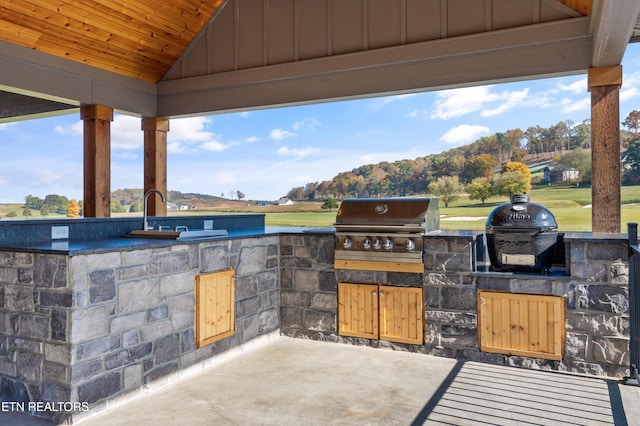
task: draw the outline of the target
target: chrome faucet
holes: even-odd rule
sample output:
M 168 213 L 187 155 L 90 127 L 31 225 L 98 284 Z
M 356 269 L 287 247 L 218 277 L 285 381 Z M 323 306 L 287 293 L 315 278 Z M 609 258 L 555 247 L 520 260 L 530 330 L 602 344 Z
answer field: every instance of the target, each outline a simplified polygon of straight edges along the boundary
M 152 229 L 153 228 L 148 226 L 147 219 L 147 208 L 148 198 L 150 194 L 155 192 L 156 193 L 160 195 L 162 202 L 166 202 L 164 196 L 161 191 L 160 191 L 156 189 L 150 189 L 144 194 L 143 203 L 143 229 L 144 231 Z

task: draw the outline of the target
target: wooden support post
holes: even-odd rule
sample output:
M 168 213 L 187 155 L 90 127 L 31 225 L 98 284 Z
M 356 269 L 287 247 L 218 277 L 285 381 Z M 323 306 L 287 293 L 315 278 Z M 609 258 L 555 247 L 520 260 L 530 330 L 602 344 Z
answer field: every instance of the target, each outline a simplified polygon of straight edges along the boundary
M 619 233 L 621 229 L 621 191 L 620 133 L 619 91 L 622 83 L 622 68 L 619 66 L 591 68 L 588 73 L 588 86 L 591 93 L 592 158 L 592 232 L 610 232 Z
M 144 193 L 151 189 L 157 189 L 167 196 L 167 133 L 169 130 L 169 120 L 165 118 L 142 118 L 142 129 L 144 132 Z M 162 202 L 159 196 L 153 194 L 149 196 L 148 205 L 148 216 L 167 216 L 167 204 Z
M 113 119 L 113 109 L 102 105 L 83 105 L 80 111 L 84 126 L 84 134 L 83 138 L 84 148 L 84 217 L 110 217 L 111 210 L 110 203 L 111 199 L 110 182 L 110 123 Z

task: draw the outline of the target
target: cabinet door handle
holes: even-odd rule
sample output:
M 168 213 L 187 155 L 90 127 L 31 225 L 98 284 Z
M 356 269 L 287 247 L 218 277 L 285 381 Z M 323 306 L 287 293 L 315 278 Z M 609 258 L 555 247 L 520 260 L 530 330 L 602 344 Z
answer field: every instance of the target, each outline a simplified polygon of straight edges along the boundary
M 372 291 L 372 295 L 375 296 L 377 295 L 377 292 L 376 291 Z
M 384 296 L 384 291 L 380 291 L 380 296 Z

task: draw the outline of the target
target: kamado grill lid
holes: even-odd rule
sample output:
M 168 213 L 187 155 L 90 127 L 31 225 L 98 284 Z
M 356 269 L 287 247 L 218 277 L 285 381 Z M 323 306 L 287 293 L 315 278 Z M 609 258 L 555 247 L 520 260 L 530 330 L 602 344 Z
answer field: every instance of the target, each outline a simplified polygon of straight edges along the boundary
M 425 231 L 439 230 L 439 211 L 437 199 L 425 198 L 357 198 L 355 199 L 346 199 L 342 201 L 337 213 L 335 225 L 337 229 L 356 229 L 381 227 L 392 228 L 403 228 Z
M 495 208 L 489 215 L 486 224 L 487 231 L 498 230 L 525 231 L 530 231 L 534 230 L 540 232 L 556 230 L 558 226 L 554 216 L 547 208 L 540 204 L 530 202 L 530 198 L 524 194 L 511 195 L 511 202 L 502 204 Z

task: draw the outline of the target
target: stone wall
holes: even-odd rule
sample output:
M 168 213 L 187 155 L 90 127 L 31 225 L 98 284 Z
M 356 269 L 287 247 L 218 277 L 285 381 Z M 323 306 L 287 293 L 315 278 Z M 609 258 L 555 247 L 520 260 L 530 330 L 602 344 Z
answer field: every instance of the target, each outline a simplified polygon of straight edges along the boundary
M 216 354 L 279 328 L 280 305 L 278 236 L 208 243 L 176 245 L 161 249 L 150 249 L 75 256 L 14 253 L 0 253 L 0 280 L 3 304 L 0 310 L 0 373 L 2 377 L 1 400 L 8 401 L 82 402 L 91 406 L 134 390 L 211 357 Z M 234 336 L 200 348 L 195 348 L 194 327 L 194 281 L 197 274 L 227 269 L 235 268 L 235 331 Z M 35 414 L 59 421 L 64 420 L 71 413 L 48 411 Z
M 75 295 L 68 282 L 69 270 L 66 256 L 7 252 L 0 252 L 0 400 L 26 404 L 30 401 L 72 401 L 71 388 L 67 385 L 70 374 L 69 361 L 71 357 L 69 313 L 75 301 Z
M 439 232 L 425 236 L 424 252 L 425 274 L 340 270 L 333 270 L 333 235 L 283 236 L 281 240 L 282 288 L 281 334 L 290 336 L 363 345 L 392 347 L 396 349 L 492 363 L 567 371 L 602 376 L 621 377 L 628 373 L 629 355 L 629 313 L 627 241 L 623 238 L 607 239 L 565 235 L 567 269 L 559 269 L 549 275 L 479 272 L 485 254 L 476 248 L 483 249 L 482 234 L 469 232 Z M 478 348 L 477 289 L 519 293 L 564 296 L 566 301 L 566 343 L 564 360 L 558 361 L 483 352 Z M 425 345 L 410 345 L 337 335 L 337 281 L 367 284 L 371 283 L 423 287 L 425 302 Z
M 572 364 L 569 370 L 584 372 L 591 374 L 621 377 L 629 373 L 629 338 L 630 334 L 629 309 L 629 272 L 628 245 L 626 240 L 602 240 L 583 238 L 570 238 L 570 287 L 567 316 L 567 352 L 571 351 Z
M 335 335 L 337 315 L 337 282 L 333 266 L 334 240 L 333 234 L 326 235 L 312 234 L 284 234 L 280 239 L 281 283 L 281 334 L 293 337 L 306 337 L 322 341 L 324 335 Z

